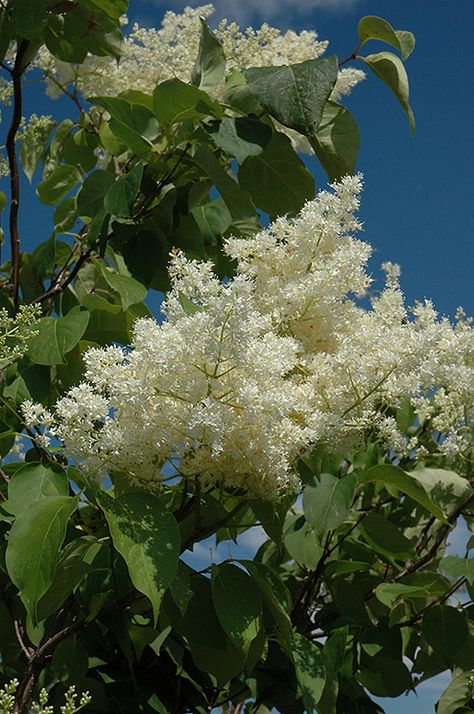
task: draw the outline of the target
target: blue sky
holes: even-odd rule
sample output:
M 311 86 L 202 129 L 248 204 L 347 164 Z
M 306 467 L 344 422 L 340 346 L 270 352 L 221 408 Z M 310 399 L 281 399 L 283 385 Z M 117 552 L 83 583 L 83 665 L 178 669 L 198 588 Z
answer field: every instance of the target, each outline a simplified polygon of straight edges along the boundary
M 402 286 L 409 302 L 430 297 L 441 314 L 452 316 L 460 303 L 474 316 L 474 293 L 472 286 L 474 259 L 474 188 L 472 164 L 474 157 L 474 104 L 471 84 L 472 32 L 474 25 L 474 3 L 470 0 L 436 0 L 276 0 L 216 0 L 216 18 L 226 16 L 241 23 L 258 25 L 265 21 L 285 29 L 316 29 L 321 39 L 330 39 L 330 50 L 345 59 L 357 46 L 357 21 L 364 15 L 372 14 L 384 17 L 397 29 L 408 29 L 416 33 L 417 47 L 407 63 L 411 89 L 411 102 L 417 121 L 417 134 L 412 138 L 403 112 L 387 88 L 372 75 L 345 100 L 360 125 L 362 146 L 358 168 L 364 173 L 366 185 L 360 214 L 365 226 L 363 237 L 375 247 L 371 268 L 376 277 L 381 262 L 391 260 L 402 265 Z M 25 209 L 21 225 L 22 233 L 29 248 L 48 237 L 51 225 L 50 210 L 39 206 L 25 185 Z M 433 714 L 435 702 L 447 682 L 444 676 L 441 681 L 427 684 L 419 695 L 382 703 L 387 714 Z M 158 25 L 165 9 L 182 10 L 187 3 L 180 0 L 130 0 L 130 17 L 148 25 Z M 32 88 L 25 98 L 25 114 L 53 112 L 60 118 L 69 114 L 68 104 L 45 102 L 38 90 Z M 316 167 L 318 186 L 324 186 L 325 176 Z M 209 563 L 209 551 L 206 543 L 199 554 Z M 380 47 L 375 43 L 363 53 L 379 51 Z M 246 547 L 251 549 L 256 543 L 250 536 Z

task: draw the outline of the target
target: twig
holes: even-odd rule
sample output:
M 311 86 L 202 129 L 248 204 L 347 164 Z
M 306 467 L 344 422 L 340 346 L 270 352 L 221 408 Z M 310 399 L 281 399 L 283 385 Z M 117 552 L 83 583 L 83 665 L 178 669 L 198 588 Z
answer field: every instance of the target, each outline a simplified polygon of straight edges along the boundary
M 5 145 L 8 158 L 10 173 L 10 186 L 11 196 L 9 222 L 11 247 L 11 260 L 12 264 L 11 271 L 12 295 L 15 308 L 18 309 L 19 281 L 21 256 L 20 247 L 20 240 L 18 226 L 18 219 L 20 200 L 20 179 L 15 146 L 16 136 L 22 119 L 22 98 L 21 77 L 25 68 L 22 66 L 25 53 L 28 47 L 28 41 L 22 40 L 17 51 L 13 68 L 11 72 L 14 96 L 13 113 Z

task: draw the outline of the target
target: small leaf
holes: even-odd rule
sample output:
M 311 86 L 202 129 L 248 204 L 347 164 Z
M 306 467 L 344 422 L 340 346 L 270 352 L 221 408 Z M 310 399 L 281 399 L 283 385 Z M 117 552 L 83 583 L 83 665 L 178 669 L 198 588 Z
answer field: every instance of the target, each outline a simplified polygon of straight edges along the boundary
M 462 672 L 453 677 L 451 682 L 443 693 L 438 702 L 436 710 L 437 714 L 455 714 L 461 707 L 469 702 L 474 692 L 474 674 L 471 672 Z
M 134 492 L 122 494 L 119 499 L 114 499 L 104 491 L 99 491 L 98 502 L 104 513 L 109 526 L 114 546 L 124 559 L 127 565 L 131 580 L 137 590 L 147 596 L 151 603 L 156 624 L 163 596 L 175 576 L 177 571 L 180 542 L 179 528 L 173 515 L 156 496 L 145 492 Z
M 323 59 L 313 59 L 297 64 L 272 67 L 249 68 L 245 73 L 251 90 L 256 99 L 268 112 L 272 116 L 285 126 L 289 127 L 305 135 L 314 135 L 319 127 L 324 107 L 329 97 L 337 79 L 337 60 L 335 56 Z
M 354 495 L 356 480 L 355 475 L 351 474 L 340 479 L 330 474 L 321 474 L 320 481 L 309 484 L 305 487 L 303 494 L 303 507 L 306 520 L 312 525 L 320 535 L 329 530 L 333 530 L 343 523 L 349 512 Z
M 298 212 L 307 200 L 313 199 L 315 189 L 313 176 L 306 168 L 292 147 L 290 140 L 281 133 L 276 133 L 265 150 L 257 155 L 248 157 L 239 168 L 239 180 L 241 187 L 251 195 L 255 205 L 273 216 Z
M 215 36 L 201 17 L 201 33 L 198 54 L 192 73 L 191 78 L 192 84 L 197 86 L 201 89 L 206 92 L 215 88 L 224 79 L 226 62 L 223 48 Z
M 332 182 L 346 175 L 354 175 L 360 143 L 360 138 L 358 126 L 351 114 L 345 107 L 332 101 L 328 101 L 324 108 L 320 125 L 315 136 L 310 138 L 310 142 L 320 162 Z
M 130 276 L 120 274 L 116 272 L 103 267 L 102 270 L 103 275 L 108 285 L 120 295 L 121 302 L 123 311 L 126 312 L 130 306 L 142 302 L 145 298 L 147 294 L 147 290 L 144 285 Z
M 409 86 L 407 73 L 401 60 L 395 54 L 388 52 L 382 52 L 364 57 L 360 57 L 369 67 L 391 90 L 395 95 L 402 107 L 408 119 L 412 133 L 415 134 L 415 121 L 412 109 L 409 104 Z
M 191 316 L 199 312 L 203 312 L 203 307 L 197 304 L 183 293 L 181 291 L 178 296 L 183 311 L 186 315 Z
M 37 188 L 37 192 L 38 196 L 42 202 L 47 205 L 54 205 L 71 191 L 77 183 L 81 181 L 81 172 L 74 166 L 65 164 L 56 167 L 46 180 L 42 181 Z
M 444 659 L 450 660 L 457 654 L 464 644 L 468 635 L 466 620 L 463 614 L 451 606 L 441 605 L 431 606 L 425 613 L 422 622 L 422 632 L 424 637 L 430 646 L 433 647 L 434 651 Z
M 243 163 L 247 157 L 260 154 L 268 145 L 272 137 L 272 131 L 269 126 L 251 117 L 242 117 L 232 118 L 226 116 L 219 122 L 212 126 L 210 130 L 212 139 L 216 145 L 223 149 L 229 155 L 236 158 L 239 164 Z
M 6 556 L 6 563 L 9 574 L 13 582 L 20 589 L 20 596 L 28 612 L 35 622 L 37 604 L 42 595 L 47 591 L 53 580 L 58 556 L 65 537 L 67 524 L 78 503 L 78 497 L 52 496 L 34 502 L 17 517 L 10 532 Z
M 393 608 L 396 601 L 400 598 L 418 598 L 429 597 L 431 594 L 429 589 L 421 586 L 411 585 L 407 585 L 400 583 L 383 583 L 375 588 L 375 594 L 378 600 L 391 609 Z
M 108 111 L 111 117 L 109 124 L 112 133 L 129 147 L 135 153 L 140 156 L 149 154 L 154 147 L 153 142 L 159 131 L 159 125 L 151 110 L 140 104 L 133 104 L 119 97 L 94 97 L 89 100 Z
M 133 206 L 139 192 L 143 173 L 143 164 L 139 164 L 130 171 L 119 178 L 110 185 L 104 197 L 104 208 L 111 214 L 118 217 L 128 217 L 132 215 Z
M 76 346 L 84 334 L 89 323 L 90 313 L 77 305 L 62 318 L 47 317 L 40 319 L 35 327 L 39 332 L 30 339 L 28 347 L 28 355 L 35 364 L 45 365 L 66 364 L 65 355 Z
M 401 52 L 402 59 L 406 60 L 413 50 L 415 45 L 415 39 L 413 33 L 406 31 L 395 31 L 391 25 L 385 20 L 376 16 L 366 16 L 360 20 L 358 27 L 359 38 L 363 44 L 371 39 L 385 42 Z
M 461 577 L 465 577 L 470 584 L 474 584 L 474 559 L 462 558 L 454 556 L 446 556 L 440 562 L 439 569 L 450 576 L 458 578 Z
M 8 487 L 9 506 L 12 512 L 17 515 L 34 502 L 44 497 L 68 495 L 68 480 L 65 471 L 58 465 L 45 465 L 41 463 L 27 463 L 16 471 L 10 479 Z
M 247 654 L 251 644 L 260 631 L 262 614 L 262 604 L 260 594 L 253 581 L 243 570 L 231 564 L 223 564 L 213 568 L 212 587 L 212 597 L 217 616 L 222 627 L 237 648 Z
M 34 132 L 28 132 L 19 138 L 20 152 L 20 159 L 22 167 L 30 183 L 31 183 L 33 175 L 40 162 L 46 154 L 47 145 L 52 129 L 56 126 L 56 122 L 51 120 L 36 128 Z
M 155 89 L 153 93 L 153 102 L 154 112 L 160 123 L 165 126 L 169 126 L 187 119 L 198 119 L 209 115 L 217 117 L 221 117 L 221 110 L 218 104 L 211 99 L 207 93 L 178 79 L 174 78 L 161 83 Z
M 323 652 L 318 646 L 299 633 L 295 632 L 293 636 L 293 655 L 295 666 L 295 672 L 302 694 L 306 709 L 309 712 L 318 711 L 318 703 L 323 692 L 326 676 L 326 671 Z
M 300 564 L 311 570 L 315 568 L 321 558 L 323 550 L 315 527 L 310 525 L 303 517 L 299 517 L 295 521 L 285 533 L 284 542 L 286 548 L 290 556 Z

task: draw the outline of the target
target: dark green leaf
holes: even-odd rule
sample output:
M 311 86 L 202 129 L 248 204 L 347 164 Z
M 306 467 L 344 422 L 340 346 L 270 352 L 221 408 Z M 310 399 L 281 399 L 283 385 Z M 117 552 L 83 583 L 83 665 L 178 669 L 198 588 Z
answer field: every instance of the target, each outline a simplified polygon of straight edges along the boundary
M 113 182 L 108 189 L 104 198 L 104 207 L 108 213 L 118 217 L 128 217 L 132 215 L 133 206 L 139 192 L 143 173 L 143 165 L 139 164 L 130 171 Z
M 305 487 L 303 494 L 303 507 L 306 520 L 312 525 L 320 535 L 329 530 L 333 530 L 343 523 L 348 514 L 354 495 L 356 480 L 355 475 L 351 474 L 340 479 L 330 474 L 321 474 L 320 482 L 313 482 Z
M 20 596 L 28 613 L 35 622 L 37 604 L 42 595 L 47 591 L 53 580 L 58 556 L 65 537 L 67 524 L 78 503 L 78 497 L 52 496 L 35 501 L 17 517 L 12 527 L 9 538 L 6 557 L 8 572 L 13 582 L 20 589 Z
M 90 316 L 89 312 L 76 306 L 63 317 L 58 318 L 50 317 L 42 318 L 37 324 L 38 333 L 30 339 L 28 346 L 28 354 L 31 360 L 37 364 L 46 365 L 65 364 L 65 355 L 77 345 L 87 329 Z
M 31 504 L 36 501 L 44 497 L 55 496 L 68 496 L 68 480 L 65 471 L 58 465 L 45 465 L 41 463 L 28 463 L 17 470 L 10 480 L 8 487 L 9 506 L 13 514 L 17 515 Z
M 320 162 L 332 182 L 346 175 L 354 175 L 360 143 L 360 138 L 358 126 L 351 114 L 345 107 L 332 101 L 328 101 L 324 107 L 321 122 L 315 136 L 309 140 Z
M 54 205 L 71 191 L 77 183 L 81 181 L 81 172 L 74 166 L 65 164 L 55 168 L 48 178 L 40 183 L 37 188 L 37 192 L 38 196 L 42 202 L 47 205 Z
M 368 663 L 369 665 L 357 674 L 357 680 L 374 695 L 381 697 L 395 697 L 399 696 L 404 692 L 412 688 L 412 680 L 409 671 L 404 663 L 398 659 L 387 658 L 380 656 L 369 658 Z
M 323 550 L 318 535 L 317 529 L 300 517 L 295 519 L 286 531 L 284 539 L 284 543 L 289 555 L 293 558 L 300 564 L 311 570 L 315 568 L 321 558 Z
M 260 104 L 276 119 L 281 123 L 305 135 L 313 136 L 319 127 L 323 110 L 337 79 L 337 60 L 334 56 L 323 59 L 312 59 L 298 64 L 275 67 L 263 67 L 247 69 L 245 73 L 252 92 Z
M 262 605 L 260 594 L 252 579 L 241 569 L 231 564 L 223 564 L 213 568 L 212 587 L 212 597 L 217 616 L 222 627 L 237 648 L 247 654 L 252 642 L 258 634 L 261 627 Z
M 57 679 L 67 684 L 77 683 L 80 679 L 86 675 L 89 667 L 88 653 L 81 641 L 74 637 L 63 641 L 55 648 L 51 664 L 51 667 Z
M 224 78 L 226 62 L 223 49 L 220 43 L 202 18 L 200 18 L 201 26 L 201 33 L 198 54 L 192 73 L 192 83 L 201 89 L 206 92 L 215 88 Z
M 407 559 L 412 556 L 412 548 L 410 542 L 394 524 L 379 513 L 371 512 L 362 522 L 359 526 L 359 528 L 367 542 L 377 551 L 390 558 L 400 559 L 404 558 Z
M 47 6 L 46 0 L 14 0 L 12 19 L 17 34 L 21 37 L 29 40 L 34 39 L 40 35 L 42 31 L 47 18 L 46 10 Z
M 272 132 L 269 126 L 251 117 L 242 117 L 232 118 L 226 116 L 216 125 L 211 128 L 211 135 L 214 143 L 225 151 L 229 155 L 236 158 L 238 163 L 242 163 L 246 158 L 260 154 L 268 145 L 272 137 Z
M 459 652 L 466 640 L 468 632 L 465 616 L 453 607 L 444 605 L 436 605 L 431 607 L 425 612 L 422 622 L 422 629 L 423 635 L 428 643 L 433 648 L 435 652 L 448 661 Z
M 382 52 L 361 58 L 380 79 L 392 90 L 402 107 L 408 119 L 412 133 L 413 135 L 415 131 L 415 122 L 413 112 L 409 104 L 409 86 L 407 73 L 401 60 L 395 54 L 388 52 Z
M 169 126 L 187 119 L 200 119 L 204 116 L 210 116 L 220 117 L 222 112 L 218 104 L 211 99 L 207 93 L 174 77 L 158 85 L 153 92 L 153 105 L 155 114 L 161 124 Z
M 77 195 L 77 215 L 92 218 L 102 207 L 105 194 L 114 181 L 114 177 L 112 173 L 107 171 L 98 170 L 89 175 L 85 180 Z
M 139 592 L 145 594 L 151 602 L 156 623 L 164 593 L 176 575 L 180 543 L 179 529 L 173 515 L 162 503 L 160 499 L 146 492 L 133 492 L 121 495 L 119 499 L 113 499 L 104 491 L 99 491 L 98 500 L 108 522 L 114 546 L 123 557 L 127 565 L 132 582 Z
M 374 16 L 366 16 L 360 20 L 358 27 L 358 33 L 362 44 L 372 39 L 382 41 L 401 51 L 402 59 L 406 60 L 413 50 L 415 45 L 415 40 L 414 36 L 411 32 L 403 31 L 395 31 L 389 23 L 380 17 Z
M 306 201 L 314 197 L 314 179 L 294 150 L 289 139 L 282 134 L 276 133 L 264 151 L 255 156 L 248 157 L 241 166 L 239 170 L 239 181 L 242 188 L 250 194 L 255 205 L 268 213 L 273 217 L 287 213 L 295 213 L 299 211 Z

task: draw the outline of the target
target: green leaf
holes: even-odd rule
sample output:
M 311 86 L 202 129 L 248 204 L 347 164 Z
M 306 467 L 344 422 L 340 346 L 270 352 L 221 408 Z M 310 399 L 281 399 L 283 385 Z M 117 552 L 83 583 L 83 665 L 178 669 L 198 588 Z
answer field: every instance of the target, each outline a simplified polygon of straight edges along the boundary
M 112 132 L 117 138 L 121 140 L 135 153 L 140 156 L 149 154 L 154 148 L 153 142 L 159 131 L 159 125 L 151 110 L 140 104 L 133 104 L 119 97 L 94 97 L 89 100 L 108 111 L 111 117 L 109 125 Z
M 394 607 L 395 602 L 399 599 L 404 599 L 429 597 L 431 594 L 429 588 L 415 585 L 407 585 L 400 583 L 381 583 L 375 590 L 375 594 L 378 600 L 391 609 Z
M 195 162 L 214 183 L 231 214 L 234 219 L 238 219 L 247 218 L 255 215 L 255 207 L 252 201 L 249 193 L 241 189 L 239 185 L 227 172 L 219 162 L 215 155 L 209 149 L 206 145 L 202 144 L 197 151 L 194 157 Z
M 454 472 L 445 469 L 425 468 L 417 468 L 409 473 L 410 477 L 421 483 L 431 500 L 444 506 L 453 506 L 459 499 L 466 498 L 471 491 L 471 487 L 468 480 Z
M 382 514 L 376 512 L 372 512 L 359 524 L 359 529 L 362 533 L 366 541 L 377 551 L 392 559 L 409 559 L 412 555 L 412 547 L 410 542 L 392 522 L 385 518 Z
M 306 520 L 315 528 L 317 532 L 321 535 L 329 530 L 333 530 L 343 523 L 349 512 L 354 495 L 356 483 L 355 475 L 351 474 L 340 479 L 330 474 L 321 474 L 320 481 L 311 483 L 306 486 L 303 493 L 303 507 Z
M 128 4 L 128 0 L 81 0 L 82 4 L 93 10 L 99 10 L 107 15 L 111 18 L 117 20 L 124 14 L 127 12 Z
M 47 19 L 46 8 L 47 10 L 47 4 L 46 0 L 14 0 L 12 18 L 16 32 L 20 37 L 30 40 L 34 39 L 40 35 Z
M 471 672 L 463 672 L 454 676 L 451 682 L 443 693 L 438 702 L 436 710 L 437 714 L 454 714 L 461 707 L 469 702 L 474 692 L 474 674 Z
M 47 317 L 40 319 L 35 327 L 38 333 L 30 339 L 28 346 L 28 355 L 33 362 L 42 365 L 66 364 L 65 355 L 76 346 L 86 331 L 89 322 L 90 314 L 87 310 L 83 310 L 80 306 L 76 306 L 61 318 Z
M 272 132 L 269 126 L 251 117 L 241 117 L 233 118 L 225 116 L 222 121 L 212 126 L 210 130 L 212 139 L 216 145 L 221 148 L 229 155 L 236 158 L 239 164 L 243 163 L 247 157 L 260 154 L 268 145 L 272 137 Z
M 160 123 L 165 126 L 169 126 L 187 119 L 200 119 L 204 116 L 214 116 L 219 118 L 222 112 L 218 104 L 211 99 L 207 93 L 178 79 L 174 78 L 161 83 L 155 89 L 153 93 L 153 102 L 154 112 Z
M 192 84 L 197 86 L 201 89 L 206 92 L 213 89 L 224 79 L 226 62 L 223 48 L 215 36 L 201 17 L 201 33 L 198 54 L 192 73 L 191 78 Z
M 412 133 L 415 134 L 415 122 L 413 112 L 409 104 L 409 86 L 407 73 L 401 60 L 395 54 L 388 52 L 382 52 L 364 57 L 360 57 L 369 67 L 391 90 L 395 95 L 402 107 L 408 119 Z
M 438 655 L 445 659 L 450 660 L 457 654 L 464 644 L 468 635 L 468 630 L 465 617 L 462 613 L 450 606 L 442 605 L 435 605 L 426 610 L 422 622 L 422 632 L 425 639 Z
M 111 214 L 118 217 L 128 217 L 132 215 L 134 203 L 136 199 L 140 189 L 143 172 L 143 164 L 139 164 L 131 170 L 113 182 L 108 189 L 104 198 L 104 208 Z
M 54 212 L 54 222 L 55 230 L 59 233 L 68 231 L 75 225 L 77 217 L 77 201 L 75 197 L 66 199 L 57 206 Z
M 7 204 L 7 199 L 6 194 L 2 191 L 0 191 L 0 212 L 1 212 L 6 208 Z
M 360 143 L 359 130 L 357 124 L 349 111 L 341 105 L 329 100 L 324 107 L 321 122 L 315 136 L 310 138 L 310 142 L 319 160 L 330 180 L 334 181 L 346 175 L 351 175 L 355 173 L 356 165 Z
M 79 639 L 75 637 L 62 641 L 54 650 L 51 667 L 58 680 L 66 684 L 77 683 L 80 679 L 86 675 L 89 668 L 89 660 L 87 651 Z
M 295 632 L 293 636 L 293 657 L 295 665 L 295 671 L 307 712 L 319 711 L 318 704 L 323 692 L 326 676 L 326 671 L 323 652 L 318 646 L 299 633 Z
M 248 157 L 240 167 L 238 176 L 241 187 L 250 194 L 255 205 L 268 213 L 273 217 L 287 213 L 297 213 L 308 199 L 314 198 L 314 177 L 306 168 L 294 150 L 289 139 L 281 133 L 276 133 L 264 151 L 255 156 Z
M 370 657 L 367 668 L 362 669 L 356 677 L 359 682 L 372 693 L 380 697 L 397 697 L 413 687 L 409 670 L 401 660 L 380 656 Z
M 34 502 L 44 497 L 59 496 L 68 496 L 68 480 L 65 471 L 58 465 L 47 465 L 40 463 L 27 463 L 16 471 L 10 479 L 8 490 L 9 506 L 13 514 L 18 515 Z
M 382 464 L 370 468 L 364 475 L 364 481 L 373 481 L 393 486 L 407 495 L 427 510 L 439 520 L 445 523 L 447 522 L 442 510 L 431 500 L 423 487 L 418 481 L 413 478 L 412 473 L 408 473 L 399 467 L 388 464 Z
M 84 217 L 94 217 L 103 206 L 103 199 L 109 188 L 114 183 L 114 177 L 113 173 L 108 171 L 99 170 L 93 172 L 86 178 L 77 195 L 77 215 Z
M 303 517 L 297 517 L 286 531 L 284 539 L 285 546 L 290 556 L 300 564 L 311 570 L 315 568 L 321 557 L 323 550 L 318 535 L 318 531 L 315 527 L 310 525 Z
M 462 558 L 454 556 L 447 556 L 440 561 L 439 570 L 455 578 L 465 577 L 470 584 L 474 584 L 474 559 Z
M 52 496 L 34 502 L 17 517 L 10 532 L 6 556 L 6 563 L 9 574 L 13 582 L 20 589 L 20 596 L 27 611 L 35 622 L 37 604 L 42 595 L 47 591 L 53 580 L 58 556 L 65 537 L 67 524 L 78 503 L 78 497 Z
M 37 187 L 37 194 L 43 204 L 50 205 L 54 205 L 71 191 L 77 183 L 81 181 L 81 174 L 77 167 L 65 164 L 56 167 L 46 180 L 42 181 Z
M 323 109 L 329 97 L 337 79 L 337 58 L 333 56 L 328 58 L 308 60 L 302 63 L 287 66 L 251 68 L 245 72 L 251 91 L 260 104 L 276 119 L 281 123 L 305 135 L 314 135 L 318 128 L 322 117 Z
M 292 630 L 290 616 L 291 598 L 286 586 L 275 571 L 261 562 L 244 560 L 242 561 L 263 596 L 266 605 L 270 611 L 274 619 L 282 639 L 283 647 L 284 645 L 289 653 L 291 649 L 290 639 Z
M 151 603 L 156 624 L 163 596 L 176 574 L 177 570 L 180 542 L 179 528 L 173 515 L 156 496 L 145 492 L 134 492 L 122 494 L 119 499 L 113 499 L 104 491 L 99 491 L 98 502 L 104 513 L 109 526 L 114 546 L 125 560 L 132 582 L 139 592 L 147 596 Z
M 415 45 L 415 39 L 413 33 L 406 31 L 395 31 L 391 25 L 385 20 L 376 16 L 366 16 L 360 20 L 358 27 L 358 33 L 362 44 L 372 39 L 382 41 L 401 51 L 402 59 L 406 60 L 413 50 Z
M 130 306 L 142 302 L 147 294 L 147 290 L 145 286 L 130 276 L 120 274 L 116 272 L 103 267 L 102 270 L 103 275 L 108 285 L 119 294 L 122 306 L 124 312 L 126 312 Z
M 247 654 L 251 644 L 260 631 L 262 614 L 262 603 L 260 593 L 253 580 L 241 569 L 231 564 L 224 564 L 213 567 L 212 580 L 212 597 L 217 616 L 222 627 L 238 650 L 242 651 Z

